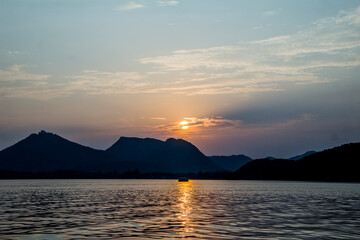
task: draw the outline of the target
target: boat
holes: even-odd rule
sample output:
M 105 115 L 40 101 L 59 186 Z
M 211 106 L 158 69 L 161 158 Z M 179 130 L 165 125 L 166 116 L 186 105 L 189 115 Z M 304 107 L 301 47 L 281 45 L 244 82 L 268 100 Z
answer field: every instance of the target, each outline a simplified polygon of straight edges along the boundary
M 180 177 L 178 180 L 178 182 L 187 182 L 190 180 L 186 177 Z

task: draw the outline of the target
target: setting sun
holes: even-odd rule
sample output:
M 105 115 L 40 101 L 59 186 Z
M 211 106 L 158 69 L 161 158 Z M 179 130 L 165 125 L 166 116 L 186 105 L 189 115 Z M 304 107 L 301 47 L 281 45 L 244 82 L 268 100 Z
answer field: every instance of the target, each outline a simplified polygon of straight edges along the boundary
M 189 123 L 187 121 L 184 121 L 180 122 L 180 125 L 187 125 Z
M 183 121 L 178 124 L 182 127 L 181 128 L 185 130 L 189 128 L 188 123 L 189 125 L 189 122 L 184 120 L 185 121 Z
M 360 172 L 360 110 L 360 0 L 242 0 L 217 1 L 151 0 L 51 0 L 0 0 L 0 239 L 72 239 L 76 238 L 193 239 L 257 239 L 261 238 L 282 239 L 360 239 Z

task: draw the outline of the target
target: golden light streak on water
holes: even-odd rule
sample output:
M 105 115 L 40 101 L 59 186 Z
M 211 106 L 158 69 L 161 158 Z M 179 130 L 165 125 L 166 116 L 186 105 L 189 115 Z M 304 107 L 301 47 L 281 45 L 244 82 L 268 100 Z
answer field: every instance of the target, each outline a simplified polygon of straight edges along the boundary
M 181 232 L 180 233 L 182 237 L 186 237 L 187 234 L 195 232 L 192 226 L 193 225 L 191 217 L 192 207 L 193 184 L 193 183 L 190 179 L 188 182 L 178 182 L 177 185 L 179 192 L 178 196 L 178 200 L 179 204 L 177 205 L 179 209 L 179 214 L 178 212 L 177 217 L 180 221 L 183 227 L 183 231 Z

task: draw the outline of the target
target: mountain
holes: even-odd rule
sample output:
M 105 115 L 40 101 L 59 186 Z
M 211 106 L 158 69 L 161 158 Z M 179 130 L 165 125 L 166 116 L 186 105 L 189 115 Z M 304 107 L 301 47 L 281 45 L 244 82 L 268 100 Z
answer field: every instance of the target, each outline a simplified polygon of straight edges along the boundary
M 254 160 L 246 164 L 236 171 L 231 176 L 232 179 L 244 179 L 285 180 L 296 180 L 319 181 L 335 181 L 356 182 L 360 182 L 360 176 L 359 172 L 360 166 L 360 143 L 353 143 L 340 146 L 334 148 L 311 154 L 296 161 L 292 160 L 276 159 L 272 160 L 267 158 Z
M 298 160 L 310 155 L 316 153 L 316 151 L 308 151 L 304 153 L 303 154 L 294 156 L 295 157 L 288 158 L 288 160 Z M 270 160 L 273 160 L 278 159 L 278 158 L 270 156 L 265 157 Z
M 294 156 L 294 157 L 289 158 L 289 160 L 299 160 L 305 157 L 313 154 L 317 152 L 315 151 L 308 151 L 304 153 L 303 154 Z
M 207 157 L 189 142 L 181 139 L 170 138 L 165 141 L 148 138 L 134 138 L 122 137 L 106 151 L 93 149 L 70 141 L 52 133 L 42 131 L 37 134 L 33 134 L 0 152 L 0 178 L 23 178 L 51 178 L 54 173 L 56 178 L 89 177 L 99 178 L 106 177 L 143 177 L 150 178 L 168 176 L 176 176 L 183 173 L 194 172 L 193 176 L 204 178 L 258 179 L 271 180 L 339 181 L 360 182 L 360 143 L 350 143 L 316 153 L 299 155 L 303 158 L 296 160 L 272 159 L 267 158 L 252 160 L 242 155 L 225 157 L 221 156 Z M 224 169 L 234 168 L 238 164 L 242 164 L 246 161 L 249 161 L 233 173 L 227 174 Z
M 105 151 L 113 155 L 119 156 L 125 161 L 138 162 L 146 160 L 150 158 L 154 158 L 157 152 L 158 152 L 165 148 L 165 145 L 163 141 L 151 138 L 150 138 L 122 137 Z
M 238 179 L 243 179 L 274 180 L 287 179 L 286 171 L 296 162 L 292 160 L 280 159 L 273 159 L 265 158 L 263 159 L 257 159 L 250 162 L 246 164 L 239 169 L 233 173 L 231 178 Z
M 92 171 L 97 170 L 96 165 L 113 162 L 113 158 L 103 151 L 101 150 L 97 150 L 72 142 L 52 133 L 42 131 L 37 134 L 32 134 L 19 142 L 5 149 L 0 152 L 0 169 L 4 170 L 23 171 L 35 172 L 46 171 L 53 171 L 61 169 L 67 169 L 87 171 Z
M 223 169 L 215 164 L 211 161 L 193 145 L 191 143 L 181 139 L 170 138 L 165 141 L 149 138 L 135 138 L 121 137 L 116 143 L 106 150 L 107 153 L 119 157 L 123 161 L 137 163 L 140 171 L 153 172 L 194 172 L 205 171 L 209 172 L 222 171 Z
M 212 162 L 193 145 L 185 140 L 170 138 L 164 142 L 156 139 L 146 138 L 145 139 L 121 137 L 115 144 L 105 151 L 93 149 L 70 141 L 52 133 L 42 131 L 37 134 L 33 134 L 10 147 L 0 151 L 0 170 L 9 171 L 11 176 L 11 171 L 24 172 L 53 172 L 61 170 L 67 170 L 66 174 L 74 174 L 70 171 L 109 173 L 111 172 L 118 173 L 122 173 L 131 171 L 150 172 L 178 173 L 199 172 L 210 172 L 223 171 L 223 169 Z
M 359 172 L 360 166 L 360 143 L 349 143 L 351 144 L 346 144 L 330 149 L 319 152 L 313 154 L 303 158 L 295 162 L 294 166 L 291 170 L 291 174 L 295 180 L 310 180 L 333 181 L 360 181 L 360 176 Z
M 253 160 L 249 157 L 244 155 L 232 155 L 230 156 L 209 156 L 208 158 L 213 162 L 224 169 L 232 172 L 238 169 L 244 165 Z

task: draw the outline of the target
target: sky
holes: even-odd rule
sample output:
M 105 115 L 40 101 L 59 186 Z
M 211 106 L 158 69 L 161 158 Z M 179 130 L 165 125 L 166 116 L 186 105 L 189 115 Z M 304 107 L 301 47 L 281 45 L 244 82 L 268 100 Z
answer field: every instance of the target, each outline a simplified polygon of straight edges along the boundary
M 254 158 L 271 156 L 287 158 L 310 150 L 317 151 L 347 143 L 360 141 L 360 0 L 346 0 L 262 0 L 237 1 L 191 0 L 136 0 L 132 1 L 74 0 L 70 1 L 46 0 L 0 0 L 0 151 L 31 134 L 43 129 L 84 145 L 99 149 L 108 149 L 120 136 L 149 137 L 165 140 L 170 137 L 181 138 L 191 142 L 207 155 L 245 154 Z

